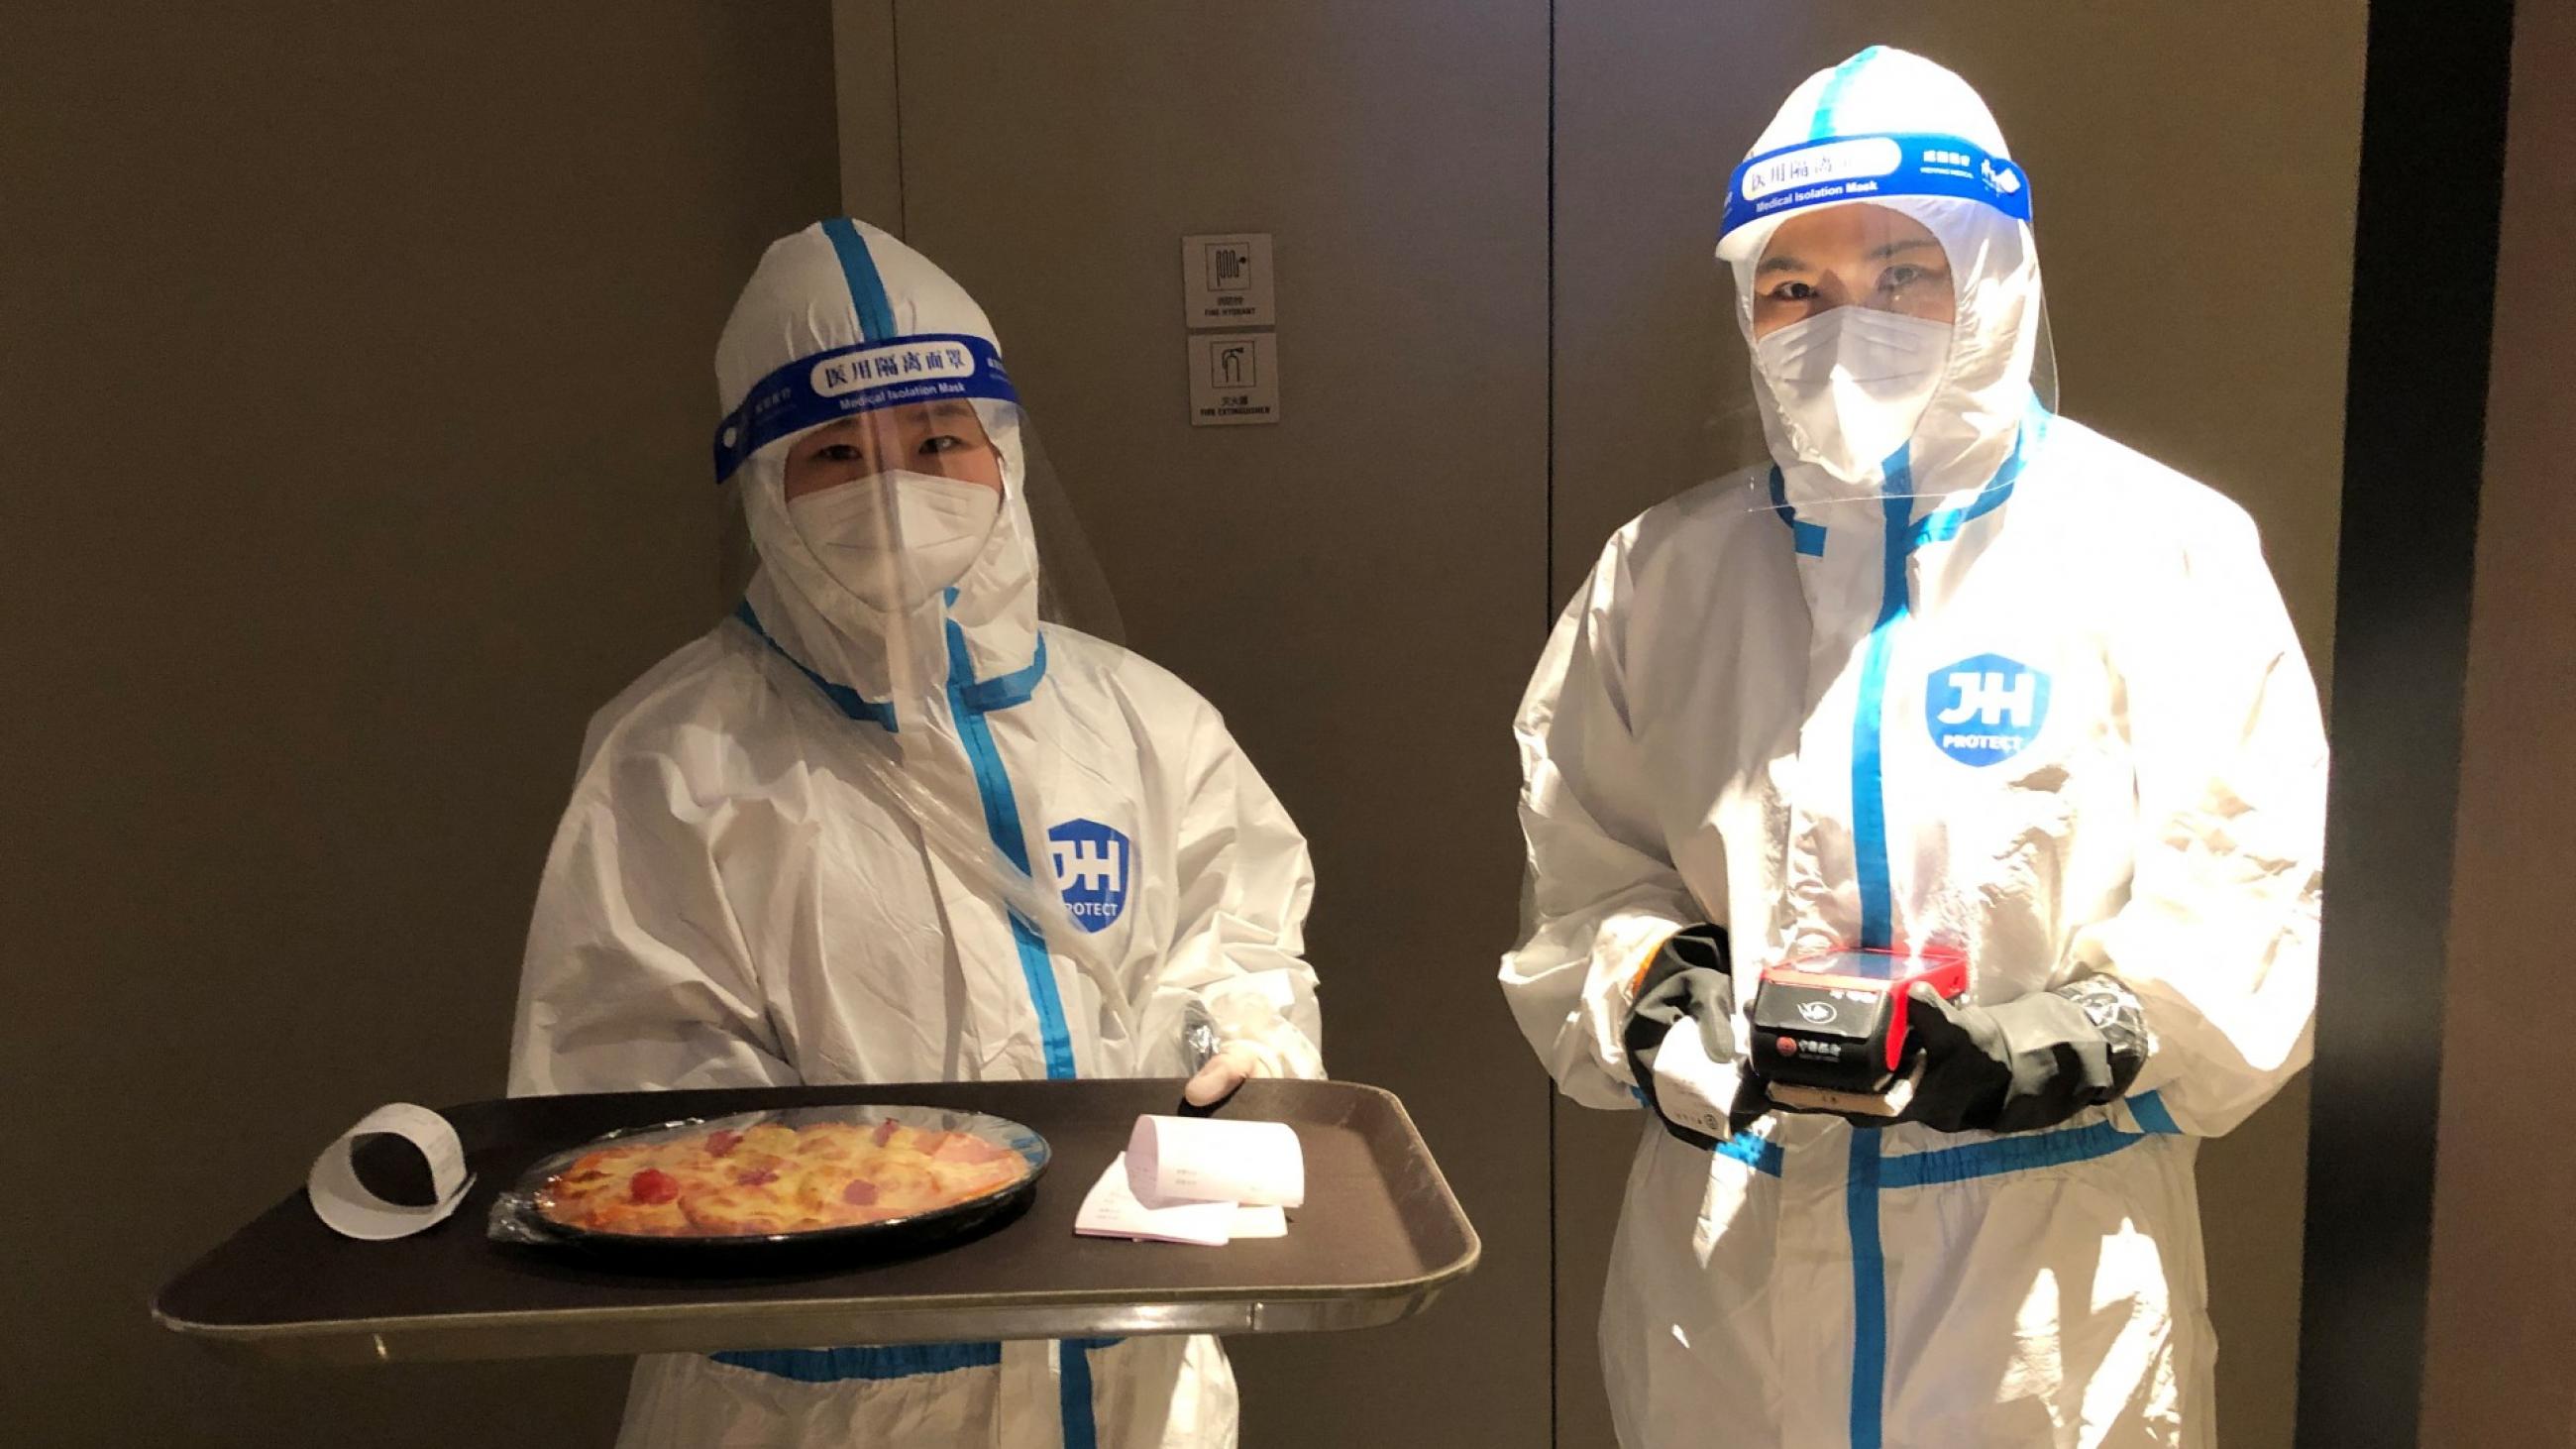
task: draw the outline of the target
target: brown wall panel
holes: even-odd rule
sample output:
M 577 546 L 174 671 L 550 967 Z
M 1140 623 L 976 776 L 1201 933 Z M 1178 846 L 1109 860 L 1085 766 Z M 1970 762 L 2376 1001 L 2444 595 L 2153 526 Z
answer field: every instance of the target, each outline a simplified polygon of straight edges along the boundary
M 708 453 L 715 330 L 764 242 L 831 206 L 836 182 L 828 10 L 807 3 L 644 8 L 13 7 L 0 55 L 0 362 L 9 483 L 0 511 L 0 609 L 12 674 L 0 736 L 11 885 L 0 893 L 0 960 L 10 998 L 0 1070 L 9 1159 L 53 1165 L 8 1213 L 11 1390 L 0 1394 L 0 1442 L 23 1445 L 606 1443 L 625 1370 L 613 1361 L 295 1373 L 226 1362 L 153 1326 L 145 1307 L 160 1281 L 296 1182 L 330 1136 L 383 1100 L 459 1101 L 499 1092 L 526 912 L 589 712 L 720 611 Z
M 2534 962 L 2554 970 L 2557 944 L 2576 937 L 2576 902 L 2565 886 L 2576 859 L 2567 824 L 2576 812 L 2576 510 L 2566 459 L 2576 452 L 2576 371 L 2567 349 L 2576 332 L 2576 295 L 2564 282 L 2564 245 L 2576 228 L 2576 33 L 2567 8 L 2525 4 L 2517 9 L 2487 423 L 2487 457 L 2479 510 L 2451 906 L 2431 1283 L 2426 1325 L 2422 1445 L 2493 1449 L 2563 1449 L 2576 1443 L 2576 1386 L 2564 1369 L 2576 1330 L 2576 1254 L 2565 1228 L 2566 1205 L 2576 1198 L 2576 1166 L 2521 1064 L 2559 1059 L 2564 1031 L 2555 1013 L 2536 1008 Z

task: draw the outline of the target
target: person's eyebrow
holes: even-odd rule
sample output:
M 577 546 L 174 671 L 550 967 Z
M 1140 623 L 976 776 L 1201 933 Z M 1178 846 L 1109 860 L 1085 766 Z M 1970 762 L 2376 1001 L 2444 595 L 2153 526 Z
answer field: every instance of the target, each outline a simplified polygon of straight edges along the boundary
M 1803 260 L 1792 255 L 1783 254 L 1764 257 L 1757 266 L 1757 276 L 1778 272 L 1806 271 L 1812 269 Z
M 1909 251 L 1925 248 L 1937 248 L 1938 242 L 1927 238 L 1900 238 L 1871 249 L 1865 255 L 1867 260 L 1876 261 L 1888 259 Z

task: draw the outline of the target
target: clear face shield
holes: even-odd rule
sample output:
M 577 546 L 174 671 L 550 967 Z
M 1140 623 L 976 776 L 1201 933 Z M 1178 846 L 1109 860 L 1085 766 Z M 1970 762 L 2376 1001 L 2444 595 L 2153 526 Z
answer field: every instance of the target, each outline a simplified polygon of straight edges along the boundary
M 1889 135 L 1823 140 L 1755 158 L 1736 171 L 1718 255 L 1735 273 L 1738 320 L 1751 354 L 1749 395 L 1718 419 L 1732 447 L 1762 446 L 1776 462 L 1769 488 L 1747 489 L 1745 506 L 1814 512 L 1859 506 L 1880 513 L 1889 500 L 1943 498 L 1981 489 L 2010 464 L 2034 412 L 2055 409 L 2058 380 L 2030 227 L 2028 182 L 2015 165 L 1951 136 Z
M 1110 1053 L 1135 1039 L 1136 1004 L 1052 882 L 1045 842 L 1028 835 L 1026 822 L 1046 819 L 1038 802 L 1002 790 L 980 761 L 993 747 L 979 712 L 1035 688 L 1044 675 L 1048 622 L 1117 640 L 1115 603 L 1050 472 L 1032 476 L 1028 423 L 993 343 L 975 335 L 920 335 L 871 341 L 799 359 L 765 376 L 718 428 L 715 463 L 729 503 L 728 580 L 746 586 L 745 612 L 777 656 L 841 710 L 870 748 L 855 752 L 873 787 L 919 826 L 925 845 L 975 892 L 993 897 L 1101 988 Z
M 766 558 L 772 569 L 819 574 L 834 586 L 835 619 L 883 632 L 906 619 L 989 563 L 993 585 L 1004 592 L 1033 581 L 1039 618 L 1118 643 L 1123 634 L 1114 600 L 991 343 L 971 335 L 893 338 L 800 360 L 766 378 L 718 431 L 717 468 L 727 490 L 726 584 L 738 590 Z
M 1015 407 L 984 406 L 972 410 L 973 432 L 952 406 L 893 409 L 881 425 L 854 417 L 804 459 L 790 459 L 789 469 L 806 485 L 789 500 L 811 499 L 831 486 L 812 481 L 833 476 L 856 462 L 842 449 L 898 451 L 928 447 L 940 450 L 937 477 L 965 482 L 1003 476 L 996 436 L 1016 435 L 1022 455 L 1020 496 L 1032 524 L 1037 558 L 1037 617 L 1113 643 L 1125 643 L 1121 613 L 1076 512 L 1027 418 Z M 925 472 L 918 464 L 908 469 L 877 469 L 838 480 L 863 483 L 877 499 L 873 509 L 859 509 L 852 498 L 822 499 L 786 510 L 810 549 L 860 602 L 926 598 L 964 543 L 954 538 L 918 561 L 904 562 L 902 511 L 895 501 L 908 491 L 919 498 L 914 511 L 961 495 L 920 478 L 907 490 L 887 472 Z M 723 588 L 728 597 L 740 595 L 760 563 L 743 497 L 743 481 L 737 474 L 724 507 Z M 982 501 L 967 494 L 961 521 L 957 509 L 935 508 L 953 521 L 925 521 L 924 534 L 953 535 L 958 520 L 970 527 L 984 510 Z M 997 467 L 977 469 L 987 449 Z

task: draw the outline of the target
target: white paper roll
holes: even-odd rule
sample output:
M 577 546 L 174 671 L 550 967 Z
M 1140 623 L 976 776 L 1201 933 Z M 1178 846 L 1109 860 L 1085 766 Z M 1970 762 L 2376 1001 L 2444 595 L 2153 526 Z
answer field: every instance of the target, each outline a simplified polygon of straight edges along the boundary
M 1302 1148 L 1293 1128 L 1283 1123 L 1148 1115 L 1136 1122 L 1126 1156 L 1133 1190 L 1146 1205 L 1179 1202 L 1230 1202 L 1248 1206 L 1300 1207 L 1304 1202 L 1305 1178 Z
M 337 1138 L 317 1159 L 308 1176 L 308 1197 L 318 1217 L 337 1232 L 353 1238 L 378 1241 L 398 1238 L 422 1231 L 454 1214 L 474 1181 L 465 1171 L 463 1148 L 452 1126 L 435 1112 L 408 1103 L 395 1103 L 376 1109 Z M 399 1136 L 413 1144 L 429 1166 L 436 1201 L 426 1206 L 396 1204 L 382 1199 L 363 1186 L 354 1169 L 353 1150 L 358 1139 L 381 1135 Z

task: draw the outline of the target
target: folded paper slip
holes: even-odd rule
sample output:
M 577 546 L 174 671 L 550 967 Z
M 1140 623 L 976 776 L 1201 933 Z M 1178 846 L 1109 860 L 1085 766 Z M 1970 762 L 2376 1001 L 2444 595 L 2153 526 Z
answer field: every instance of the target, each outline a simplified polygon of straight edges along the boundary
M 1086 1195 L 1075 1222 L 1075 1234 L 1220 1247 L 1230 1242 L 1237 1205 L 1231 1202 L 1190 1202 L 1149 1206 L 1132 1191 L 1127 1155 L 1116 1157 Z

